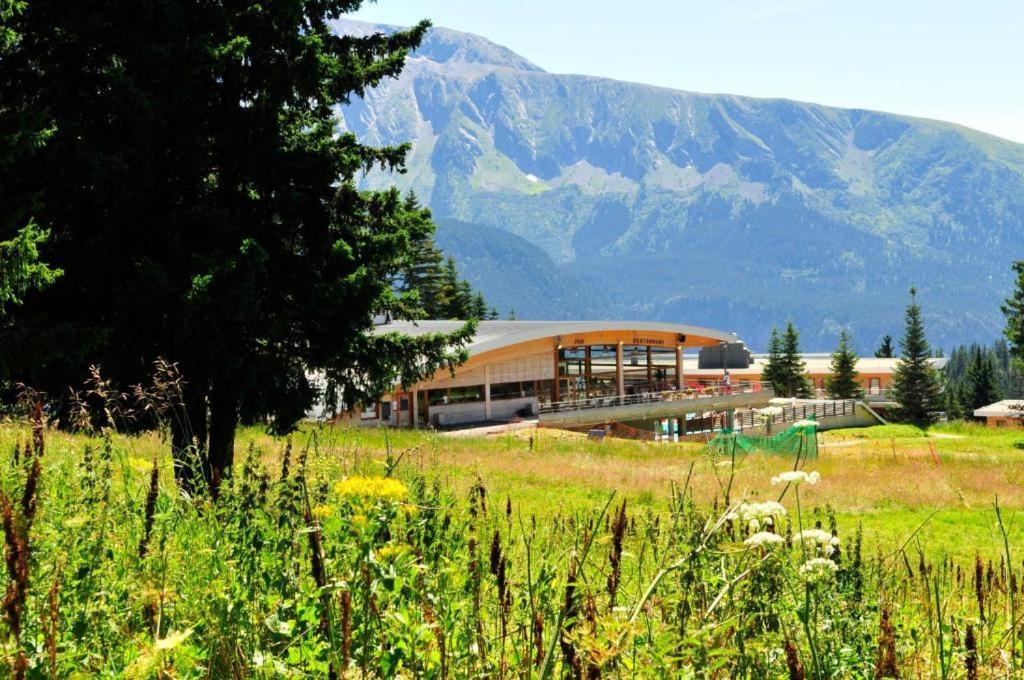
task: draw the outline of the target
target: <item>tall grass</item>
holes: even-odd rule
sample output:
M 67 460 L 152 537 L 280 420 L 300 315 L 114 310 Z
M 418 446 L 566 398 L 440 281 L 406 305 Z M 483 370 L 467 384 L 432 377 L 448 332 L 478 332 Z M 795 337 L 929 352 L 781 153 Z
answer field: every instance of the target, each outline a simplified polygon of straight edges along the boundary
M 153 442 L 111 435 L 44 440 L 21 426 L 0 428 L 0 504 L 7 554 L 1 672 L 10 676 L 171 678 L 328 677 L 522 678 L 681 677 L 708 678 L 1007 677 L 1021 667 L 1019 554 L 1008 533 L 993 538 L 1002 558 L 962 561 L 933 557 L 910 530 L 898 550 L 882 549 L 832 515 L 808 512 L 806 499 L 830 483 L 829 476 L 769 475 L 738 486 L 732 461 L 716 461 L 718 497 L 699 495 L 692 465 L 667 492 L 642 508 L 612 492 L 591 503 L 524 507 L 515 493 L 497 495 L 483 475 L 467 488 L 450 484 L 445 469 L 422 458 L 431 440 L 402 434 L 383 460 L 352 443 L 328 446 L 313 436 L 275 444 L 272 452 L 251 444 L 233 475 L 222 481 L 217 500 L 180 492 L 166 457 L 152 458 Z M 1002 506 L 991 506 L 992 521 L 1003 526 Z M 793 464 L 777 458 L 777 474 Z

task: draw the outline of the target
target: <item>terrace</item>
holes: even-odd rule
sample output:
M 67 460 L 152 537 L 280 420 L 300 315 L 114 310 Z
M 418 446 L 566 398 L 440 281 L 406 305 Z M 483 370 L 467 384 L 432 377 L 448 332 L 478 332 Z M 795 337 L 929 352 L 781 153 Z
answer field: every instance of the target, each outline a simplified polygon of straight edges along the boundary
M 601 396 L 546 403 L 539 406 L 539 422 L 543 425 L 564 425 L 613 421 L 646 420 L 684 416 L 689 413 L 726 410 L 767 405 L 774 395 L 771 384 L 757 381 L 744 381 L 731 385 L 718 381 L 697 381 L 685 383 L 683 389 L 671 389 L 656 391 L 646 391 L 630 394 Z

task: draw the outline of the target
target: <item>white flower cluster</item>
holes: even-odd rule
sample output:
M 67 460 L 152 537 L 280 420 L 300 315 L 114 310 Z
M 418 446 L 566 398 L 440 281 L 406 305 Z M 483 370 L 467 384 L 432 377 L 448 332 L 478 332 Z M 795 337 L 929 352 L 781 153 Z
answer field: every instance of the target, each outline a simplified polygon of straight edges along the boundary
M 744 544 L 751 547 L 768 547 L 785 543 L 785 538 L 775 533 L 764 531 L 753 534 L 744 541 Z
M 817 483 L 820 479 L 820 474 L 816 471 L 808 473 L 803 471 L 788 471 L 771 478 L 771 485 L 784 484 L 782 483 L 797 485 L 804 483 L 812 485 Z
M 808 581 L 814 583 L 829 580 L 838 570 L 838 565 L 830 559 L 824 558 L 812 558 L 799 567 L 799 573 Z
M 747 525 L 752 533 L 759 531 L 764 526 L 774 526 L 777 518 L 785 517 L 787 513 L 785 508 L 780 503 L 773 501 L 763 502 L 743 502 L 732 512 L 727 515 L 726 520 L 741 521 Z
M 797 534 L 794 538 L 796 541 L 800 541 L 822 547 L 825 553 L 830 555 L 834 553 L 840 544 L 840 539 L 830 533 L 820 529 L 807 529 Z

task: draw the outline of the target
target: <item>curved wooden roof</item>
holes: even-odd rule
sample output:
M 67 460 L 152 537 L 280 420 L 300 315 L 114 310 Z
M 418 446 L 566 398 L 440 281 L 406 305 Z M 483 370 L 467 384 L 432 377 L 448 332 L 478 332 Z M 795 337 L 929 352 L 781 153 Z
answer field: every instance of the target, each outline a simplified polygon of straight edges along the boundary
M 568 338 L 594 336 L 619 336 L 642 333 L 663 335 L 686 336 L 685 342 L 680 343 L 690 347 L 716 345 L 722 342 L 734 342 L 739 339 L 732 333 L 686 324 L 628 321 L 517 321 L 480 321 L 477 325 L 477 331 L 467 348 L 471 357 L 491 351 L 548 338 Z M 458 320 L 423 320 L 419 321 L 397 321 L 375 327 L 375 333 L 398 333 L 415 336 L 433 333 L 451 333 L 461 328 L 465 322 Z

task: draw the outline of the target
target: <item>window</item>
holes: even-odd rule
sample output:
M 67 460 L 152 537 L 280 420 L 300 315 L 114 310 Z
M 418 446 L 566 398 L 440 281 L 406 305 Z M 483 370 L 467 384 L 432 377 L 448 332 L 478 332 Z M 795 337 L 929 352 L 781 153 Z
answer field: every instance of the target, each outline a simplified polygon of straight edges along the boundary
M 551 380 L 542 380 L 536 381 L 533 380 L 529 381 L 521 381 L 502 383 L 496 383 L 491 385 L 491 400 L 512 399 L 538 397 L 550 398 L 551 384 Z
M 433 406 L 440 405 L 448 403 L 448 391 L 445 389 L 433 389 L 428 391 L 428 405 Z
M 658 346 L 636 345 L 628 345 L 623 347 L 624 382 L 627 393 L 637 393 L 668 390 L 676 387 L 676 353 L 674 348 Z
M 874 377 L 869 379 L 869 395 L 881 395 L 881 389 L 880 378 Z
M 449 403 L 455 404 L 468 402 L 483 401 L 483 385 L 473 385 L 475 386 L 455 387 L 449 389 Z
M 399 403 L 399 411 L 409 411 L 409 398 L 406 396 L 401 396 Z

